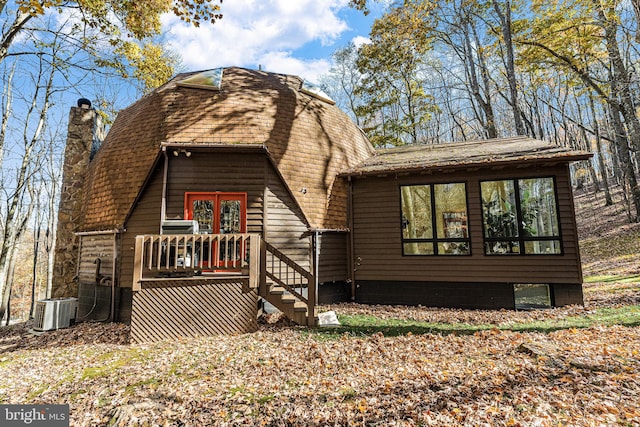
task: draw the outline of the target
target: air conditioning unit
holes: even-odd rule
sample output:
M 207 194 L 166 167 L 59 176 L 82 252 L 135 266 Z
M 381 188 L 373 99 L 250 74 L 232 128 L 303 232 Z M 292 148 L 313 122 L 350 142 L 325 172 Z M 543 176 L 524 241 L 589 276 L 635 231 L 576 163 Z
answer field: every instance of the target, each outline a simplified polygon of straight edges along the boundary
M 162 221 L 161 228 L 161 234 L 197 234 L 199 231 L 199 223 L 195 220 L 166 220 Z
M 37 301 L 35 309 L 34 324 L 33 329 L 37 331 L 46 331 L 69 327 L 72 320 L 75 321 L 77 313 L 78 303 L 78 298 L 57 298 L 53 299 L 48 299 Z

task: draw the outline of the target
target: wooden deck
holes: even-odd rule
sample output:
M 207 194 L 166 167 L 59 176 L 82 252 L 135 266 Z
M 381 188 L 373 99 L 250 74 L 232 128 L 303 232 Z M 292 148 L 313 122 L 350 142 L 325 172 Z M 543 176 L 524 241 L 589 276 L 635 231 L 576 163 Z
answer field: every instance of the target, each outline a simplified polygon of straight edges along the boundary
M 311 326 L 316 325 L 315 306 L 315 276 L 288 258 L 284 254 L 255 234 L 196 235 L 144 235 L 136 237 L 131 330 L 132 339 L 136 342 L 154 341 L 187 337 L 245 333 L 257 330 L 258 301 L 260 296 L 273 304 L 296 323 Z

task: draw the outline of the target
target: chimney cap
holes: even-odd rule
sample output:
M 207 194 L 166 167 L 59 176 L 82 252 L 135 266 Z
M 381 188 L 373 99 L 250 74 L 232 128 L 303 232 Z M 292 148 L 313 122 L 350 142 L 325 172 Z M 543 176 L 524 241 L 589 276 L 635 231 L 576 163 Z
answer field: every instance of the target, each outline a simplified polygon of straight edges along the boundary
M 91 108 L 91 102 L 89 99 L 83 98 L 79 98 L 77 101 L 77 103 L 78 107 L 82 108 L 87 109 Z

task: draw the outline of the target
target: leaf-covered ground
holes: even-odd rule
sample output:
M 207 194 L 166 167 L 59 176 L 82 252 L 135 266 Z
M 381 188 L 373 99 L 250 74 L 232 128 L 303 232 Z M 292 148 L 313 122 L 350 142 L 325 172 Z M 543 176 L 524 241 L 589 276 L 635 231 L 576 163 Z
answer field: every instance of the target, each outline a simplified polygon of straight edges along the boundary
M 72 426 L 135 425 L 242 426 L 246 425 L 499 426 L 640 426 L 640 292 L 638 239 L 622 248 L 623 237 L 640 230 L 617 220 L 581 229 L 585 274 L 597 279 L 585 285 L 585 306 L 533 311 L 479 311 L 342 304 L 330 307 L 345 319 L 377 319 L 383 324 L 402 322 L 456 326 L 427 333 L 406 333 L 396 336 L 353 331 L 326 334 L 292 326 L 276 319 L 260 324 L 259 332 L 237 336 L 223 336 L 139 345 L 128 344 L 128 329 L 125 325 L 85 323 L 39 336 L 28 334 L 29 323 L 0 329 L 0 403 L 69 403 Z M 541 324 L 524 333 L 521 326 Z
M 448 334 L 409 334 L 396 337 L 343 335 L 335 339 L 319 339 L 313 333 L 279 324 L 263 324 L 258 333 L 139 345 L 126 345 L 127 327 L 120 325 L 81 324 L 69 329 L 12 342 L 21 333 L 3 331 L 0 354 L 0 395 L 3 403 L 70 403 L 73 425 L 159 425 L 470 425 L 555 426 L 640 425 L 640 327 L 595 326 L 585 329 L 566 329 L 548 333 L 526 333 L 492 329 L 470 335 Z M 489 314 L 482 312 L 458 313 L 465 321 L 486 323 Z M 420 309 L 414 308 L 393 314 L 419 317 Z M 390 315 L 385 307 L 367 309 L 368 314 Z

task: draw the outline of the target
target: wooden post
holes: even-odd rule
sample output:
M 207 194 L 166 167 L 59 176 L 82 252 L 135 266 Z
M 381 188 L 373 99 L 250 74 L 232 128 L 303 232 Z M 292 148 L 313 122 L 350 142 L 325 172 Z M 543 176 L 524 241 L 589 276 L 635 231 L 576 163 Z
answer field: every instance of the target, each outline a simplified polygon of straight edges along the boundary
M 316 326 L 315 321 L 315 312 L 317 283 L 319 270 L 318 265 L 319 261 L 318 240 L 318 232 L 315 231 L 312 238 L 313 246 L 313 273 L 308 282 L 307 309 L 307 326 Z
M 253 289 L 259 288 L 261 279 L 261 239 L 260 235 L 256 234 L 251 234 L 249 237 L 249 287 Z
M 267 293 L 266 268 L 267 268 L 266 261 L 266 244 L 260 236 L 259 241 L 260 254 L 259 269 L 260 273 L 259 278 L 260 276 L 259 287 L 259 295 L 265 297 L 266 297 Z
M 144 236 L 136 236 L 134 258 L 134 262 L 133 281 L 132 288 L 133 292 L 141 290 L 141 286 L 140 282 L 142 278 L 143 264 L 143 260 Z

